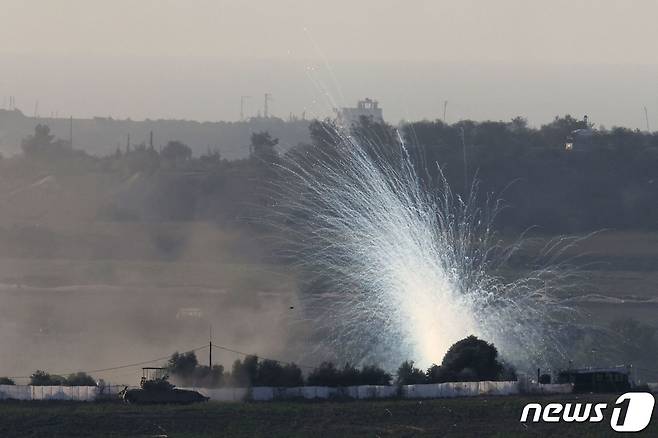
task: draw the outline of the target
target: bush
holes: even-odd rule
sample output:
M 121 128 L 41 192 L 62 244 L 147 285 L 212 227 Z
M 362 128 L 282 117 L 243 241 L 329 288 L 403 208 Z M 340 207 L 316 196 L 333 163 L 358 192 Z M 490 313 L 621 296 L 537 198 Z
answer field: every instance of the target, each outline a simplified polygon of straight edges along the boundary
M 429 367 L 426 373 L 427 383 L 443 383 L 449 381 L 448 373 L 443 367 L 439 365 L 434 364 Z
M 340 386 L 341 376 L 339 371 L 332 362 L 322 362 L 318 367 L 311 371 L 307 378 L 307 384 L 310 386 L 326 386 L 333 387 Z
M 198 361 L 194 352 L 181 353 L 175 352 L 170 358 L 166 367 L 168 371 L 172 376 L 176 376 L 184 380 L 190 379 L 194 373 L 198 363 Z
M 338 386 L 355 386 L 360 384 L 361 374 L 360 370 L 349 363 L 346 363 L 343 368 L 339 373 L 338 378 Z
M 414 361 L 406 361 L 401 364 L 397 371 L 396 378 L 396 383 L 400 385 L 421 384 L 426 382 L 426 375 L 421 369 L 414 367 Z
M 15 383 L 11 378 L 5 377 L 0 377 L 0 385 L 15 385 Z
M 360 385 L 390 385 L 392 378 L 391 374 L 387 373 L 382 369 L 374 365 L 369 366 L 365 366 L 361 369 L 360 376 Z
M 392 377 L 382 369 L 376 366 L 365 366 L 360 369 L 355 367 L 347 362 L 342 369 L 337 368 L 332 362 L 324 362 L 311 372 L 307 379 L 307 384 L 311 386 L 328 386 L 332 387 L 341 386 L 374 385 L 389 385 L 391 381 Z
M 492 381 L 499 380 L 504 376 L 510 374 L 514 374 L 513 370 L 507 369 L 498 359 L 498 352 L 494 345 L 481 340 L 474 336 L 470 336 L 453 344 L 444 356 L 440 369 L 435 372 L 445 381 Z
M 258 356 L 246 356 L 243 361 L 237 360 L 234 362 L 231 375 L 231 380 L 232 384 L 244 387 L 252 386 L 255 381 L 256 383 L 258 372 Z
M 36 370 L 30 377 L 30 385 L 37 386 L 58 386 L 63 384 L 65 380 L 62 376 L 52 375 L 42 370 Z
M 224 366 L 215 364 L 211 369 L 207 366 L 197 366 L 192 377 L 192 386 L 196 386 L 212 388 L 216 388 L 224 385 L 225 381 Z
M 199 386 L 211 388 L 215 388 L 225 384 L 225 378 L 224 367 L 221 365 L 215 365 L 211 368 L 200 365 L 194 352 L 181 353 L 175 352 L 168 361 L 166 368 L 175 383 L 182 386 Z
M 294 363 L 291 363 L 284 366 L 283 369 L 282 379 L 283 383 L 279 386 L 293 387 L 300 386 L 304 386 L 304 381 L 301 369 Z
M 301 369 L 296 365 L 294 363 L 283 365 L 279 362 L 267 359 L 269 360 L 264 360 L 258 364 L 257 374 L 253 384 L 259 386 L 291 387 L 303 385 L 303 379 Z
M 68 386 L 96 386 L 95 379 L 89 375 L 83 372 L 79 372 L 77 373 L 71 374 L 64 380 L 62 384 Z

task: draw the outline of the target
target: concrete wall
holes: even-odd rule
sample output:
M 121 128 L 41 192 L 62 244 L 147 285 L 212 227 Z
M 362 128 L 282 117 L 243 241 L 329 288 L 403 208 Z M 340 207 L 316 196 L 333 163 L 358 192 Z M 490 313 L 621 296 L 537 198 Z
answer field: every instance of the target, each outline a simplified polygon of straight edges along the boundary
M 503 395 L 520 394 L 519 382 L 513 381 L 498 382 L 488 381 L 483 382 L 451 382 L 436 384 L 406 385 L 402 386 L 402 397 L 407 398 L 440 398 L 467 397 L 485 395 Z
M 328 387 L 315 387 L 311 386 L 303 387 L 281 388 L 269 387 L 239 388 L 231 389 L 227 388 L 213 390 L 202 388 L 182 388 L 198 391 L 212 400 L 221 401 L 241 401 L 248 400 L 261 401 L 303 399 L 323 399 L 338 398 L 371 399 L 392 398 L 397 396 L 410 399 L 433 398 L 466 397 L 489 395 L 509 395 L 522 393 L 520 383 L 515 381 L 497 382 L 485 381 L 487 382 L 453 382 L 438 384 L 427 384 L 395 386 L 385 386 L 367 385 L 336 388 Z M 537 391 L 543 393 L 571 393 L 571 385 L 538 385 Z
M 0 385 L 0 400 L 6 399 L 27 400 L 64 400 L 87 401 L 92 401 L 96 399 L 98 392 L 98 388 L 94 386 L 40 386 L 18 385 Z
M 338 388 L 313 386 L 285 388 L 279 387 L 229 388 L 180 388 L 197 391 L 211 400 L 226 402 L 287 400 L 302 399 L 320 399 L 324 400 L 334 398 L 371 399 L 393 398 L 398 396 L 409 399 L 467 397 L 479 396 L 510 395 L 522 393 L 563 394 L 572 392 L 572 384 L 523 385 L 515 381 L 496 382 L 486 381 L 484 382 L 452 382 L 437 384 L 427 384 L 395 386 L 385 386 L 369 385 L 342 387 Z M 38 386 L 20 385 L 0 385 L 0 399 L 37 400 L 63 400 L 92 401 L 105 395 L 117 393 L 110 386 L 101 393 L 97 387 Z M 124 388 L 116 386 L 116 391 Z M 653 392 L 658 388 L 654 386 Z

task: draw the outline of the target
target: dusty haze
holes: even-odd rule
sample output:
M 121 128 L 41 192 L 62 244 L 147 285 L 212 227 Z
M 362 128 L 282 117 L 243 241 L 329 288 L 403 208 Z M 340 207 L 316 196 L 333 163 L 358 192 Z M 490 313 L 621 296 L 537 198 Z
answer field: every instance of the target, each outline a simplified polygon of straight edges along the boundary
M 388 121 L 442 117 L 444 100 L 449 100 L 447 119 L 505 120 L 522 113 L 536 126 L 566 112 L 579 115 L 587 113 L 596 124 L 646 128 L 643 107 L 647 106 L 651 124 L 658 127 L 658 62 L 653 45 L 658 35 L 653 19 L 658 15 L 658 4 L 652 1 L 560 1 L 528 2 L 519 0 L 483 1 L 369 1 L 355 2 L 251 1 L 66 1 L 55 2 L 3 0 L 3 25 L 0 31 L 0 48 L 3 76 L 0 80 L 0 96 L 15 95 L 17 104 L 26 114 L 92 116 L 237 120 L 241 95 L 250 95 L 246 115 L 255 115 L 262 107 L 262 93 L 273 93 L 271 112 L 285 118 L 291 113 L 323 116 L 331 114 L 332 106 L 350 104 L 366 94 L 380 99 Z M 309 78 L 308 67 L 316 68 Z
M 263 112 L 263 93 L 271 93 L 270 114 L 301 124 L 306 140 L 308 119 L 333 115 L 334 106 L 352 105 L 366 95 L 379 100 L 387 122 L 444 118 L 451 124 L 462 119 L 507 121 L 520 114 L 536 127 L 568 112 L 579 119 L 586 113 L 594 124 L 658 130 L 658 58 L 656 54 L 658 2 L 651 0 L 618 1 L 551 0 L 357 1 L 97 0 L 0 0 L 0 104 L 6 109 L 11 99 L 28 119 L 19 135 L 10 116 L 21 114 L 3 110 L 6 122 L 0 130 L 0 269 L 0 375 L 25 377 L 37 369 L 59 372 L 99 369 L 152 359 L 205 344 L 212 324 L 214 343 L 267 356 L 317 364 L 323 357 L 297 302 L 304 277 L 274 255 L 267 232 L 247 220 L 252 204 L 262 201 L 254 181 L 268 177 L 248 143 L 234 140 L 219 154 L 211 155 L 211 144 L 184 139 L 180 131 L 156 130 L 155 146 L 146 149 L 152 129 L 146 122 L 129 140 L 127 128 L 117 128 L 93 157 L 68 149 L 69 119 L 90 119 L 75 125 L 74 148 L 85 149 L 85 127 L 113 123 L 91 117 L 212 121 L 239 119 L 241 96 L 246 96 L 245 119 Z M 603 270 L 595 280 L 609 288 L 611 295 L 634 294 L 653 300 L 658 278 L 657 235 L 636 234 L 601 244 L 600 254 L 620 248 L 632 252 L 632 261 L 650 259 L 646 272 L 629 269 L 626 277 Z M 632 207 L 654 192 L 653 160 L 658 148 L 646 146 L 636 162 L 651 168 L 644 179 L 623 193 Z M 34 133 L 33 126 L 47 119 L 58 141 L 43 140 L 44 156 L 23 154 L 20 139 Z M 168 162 L 156 151 L 170 140 L 181 140 L 193 148 L 193 157 Z M 116 382 L 135 382 L 140 373 L 133 368 L 92 374 Z M 638 301 L 636 314 L 653 323 L 656 310 Z M 230 367 L 237 354 L 216 353 L 215 361 Z M 299 145 L 268 128 L 280 141 L 278 148 Z M 451 168 L 461 171 L 463 143 L 458 143 L 459 158 Z M 248 139 L 253 124 L 244 120 L 240 127 Z M 567 130 L 550 147 L 561 150 Z M 613 306 L 601 320 L 620 315 Z M 554 197 L 560 201 L 570 194 L 567 189 Z M 628 175 L 640 174 L 629 165 Z

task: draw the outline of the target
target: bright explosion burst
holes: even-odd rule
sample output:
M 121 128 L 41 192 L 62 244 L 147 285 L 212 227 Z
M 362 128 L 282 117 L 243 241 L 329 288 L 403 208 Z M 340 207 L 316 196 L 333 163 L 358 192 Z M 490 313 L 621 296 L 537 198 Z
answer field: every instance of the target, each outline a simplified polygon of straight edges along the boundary
M 441 362 L 444 354 L 455 341 L 473 334 L 495 344 L 505 360 L 522 367 L 562 359 L 563 328 L 571 310 L 557 298 L 570 276 L 561 266 L 544 267 L 510 280 L 498 275 L 520 243 L 503 248 L 497 241 L 491 225 L 499 209 L 499 202 L 487 202 L 479 208 L 474 182 L 467 198 L 456 196 L 443 178 L 434 184 L 421 177 L 401 138 L 393 156 L 371 142 L 360 141 L 338 130 L 332 130 L 333 148 L 314 146 L 294 155 L 281 166 L 286 176 L 281 187 L 277 187 L 278 223 L 290 237 L 297 260 L 321 287 L 302 295 L 304 310 L 338 358 L 356 363 L 379 363 L 393 370 L 405 359 L 413 359 L 423 366 Z M 543 254 L 551 257 L 563 250 L 564 245 L 552 242 Z

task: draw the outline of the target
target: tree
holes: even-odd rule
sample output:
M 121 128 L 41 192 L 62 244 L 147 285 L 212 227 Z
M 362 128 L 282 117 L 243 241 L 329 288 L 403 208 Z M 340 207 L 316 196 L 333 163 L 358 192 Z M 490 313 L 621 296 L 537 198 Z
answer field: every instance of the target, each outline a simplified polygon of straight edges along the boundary
M 191 376 L 182 380 L 182 384 L 186 385 L 199 386 L 211 388 L 217 388 L 225 384 L 224 367 L 221 365 L 213 365 L 212 368 L 205 366 L 197 366 Z
M 262 361 L 258 365 L 257 375 L 255 380 L 253 383 L 258 386 L 277 386 L 282 374 L 283 368 L 277 361 L 267 359 Z
M 30 377 L 30 385 L 37 386 L 58 386 L 63 384 L 65 380 L 63 377 L 56 375 L 52 375 L 42 370 L 36 370 Z
M 67 152 L 71 152 L 70 143 L 60 139 L 55 139 L 54 135 L 50 134 L 50 129 L 48 125 L 42 124 L 38 124 L 35 128 L 34 134 L 23 139 L 21 146 L 26 157 L 33 158 L 57 158 Z
M 251 153 L 253 157 L 265 163 L 271 164 L 278 161 L 278 153 L 275 148 L 279 141 L 277 138 L 272 138 L 269 132 L 263 131 L 264 132 L 253 133 L 251 136 Z
M 303 386 L 303 380 L 301 370 L 296 364 L 287 364 L 283 365 L 276 361 L 267 359 L 259 362 L 257 374 L 254 385 L 263 386 L 288 387 L 299 386 Z
M 475 381 L 498 380 L 503 372 L 504 368 L 503 364 L 498 361 L 498 352 L 494 345 L 480 339 L 472 335 L 459 341 L 452 345 L 444 356 L 441 366 L 442 371 L 448 381 Z
M 396 383 L 400 385 L 421 384 L 426 382 L 426 375 L 421 369 L 414 367 L 414 361 L 404 361 L 400 366 L 397 371 L 396 376 Z
M 70 386 L 96 386 L 96 383 L 93 377 L 83 372 L 79 372 L 77 373 L 71 374 L 64 380 L 63 385 Z
M 440 366 L 441 365 L 432 364 L 426 372 L 427 382 L 430 383 L 443 383 L 449 380 L 449 376 L 445 369 Z
M 390 385 L 392 379 L 391 375 L 382 369 L 374 365 L 364 366 L 363 367 L 360 372 L 360 384 L 365 385 Z
M 307 384 L 310 386 L 326 386 L 333 387 L 340 386 L 340 372 L 332 362 L 322 362 L 318 367 L 311 371 L 307 378 Z
M 283 367 L 282 380 L 279 386 L 291 387 L 302 386 L 304 385 L 302 370 L 297 365 L 293 363 L 289 363 Z
M 170 358 L 166 367 L 171 375 L 179 377 L 186 381 L 192 377 L 198 364 L 198 361 L 195 353 L 191 352 L 181 353 L 175 352 Z
M 243 361 L 236 360 L 233 365 L 231 376 L 233 384 L 247 387 L 252 385 L 257 380 L 258 370 L 258 357 L 250 355 L 245 357 Z
M 0 385 L 15 385 L 15 381 L 10 378 L 6 377 L 0 377 Z
M 353 386 L 361 384 L 360 380 L 361 376 L 360 370 L 349 363 L 346 363 L 343 368 L 340 372 L 338 378 L 338 384 L 341 386 Z

